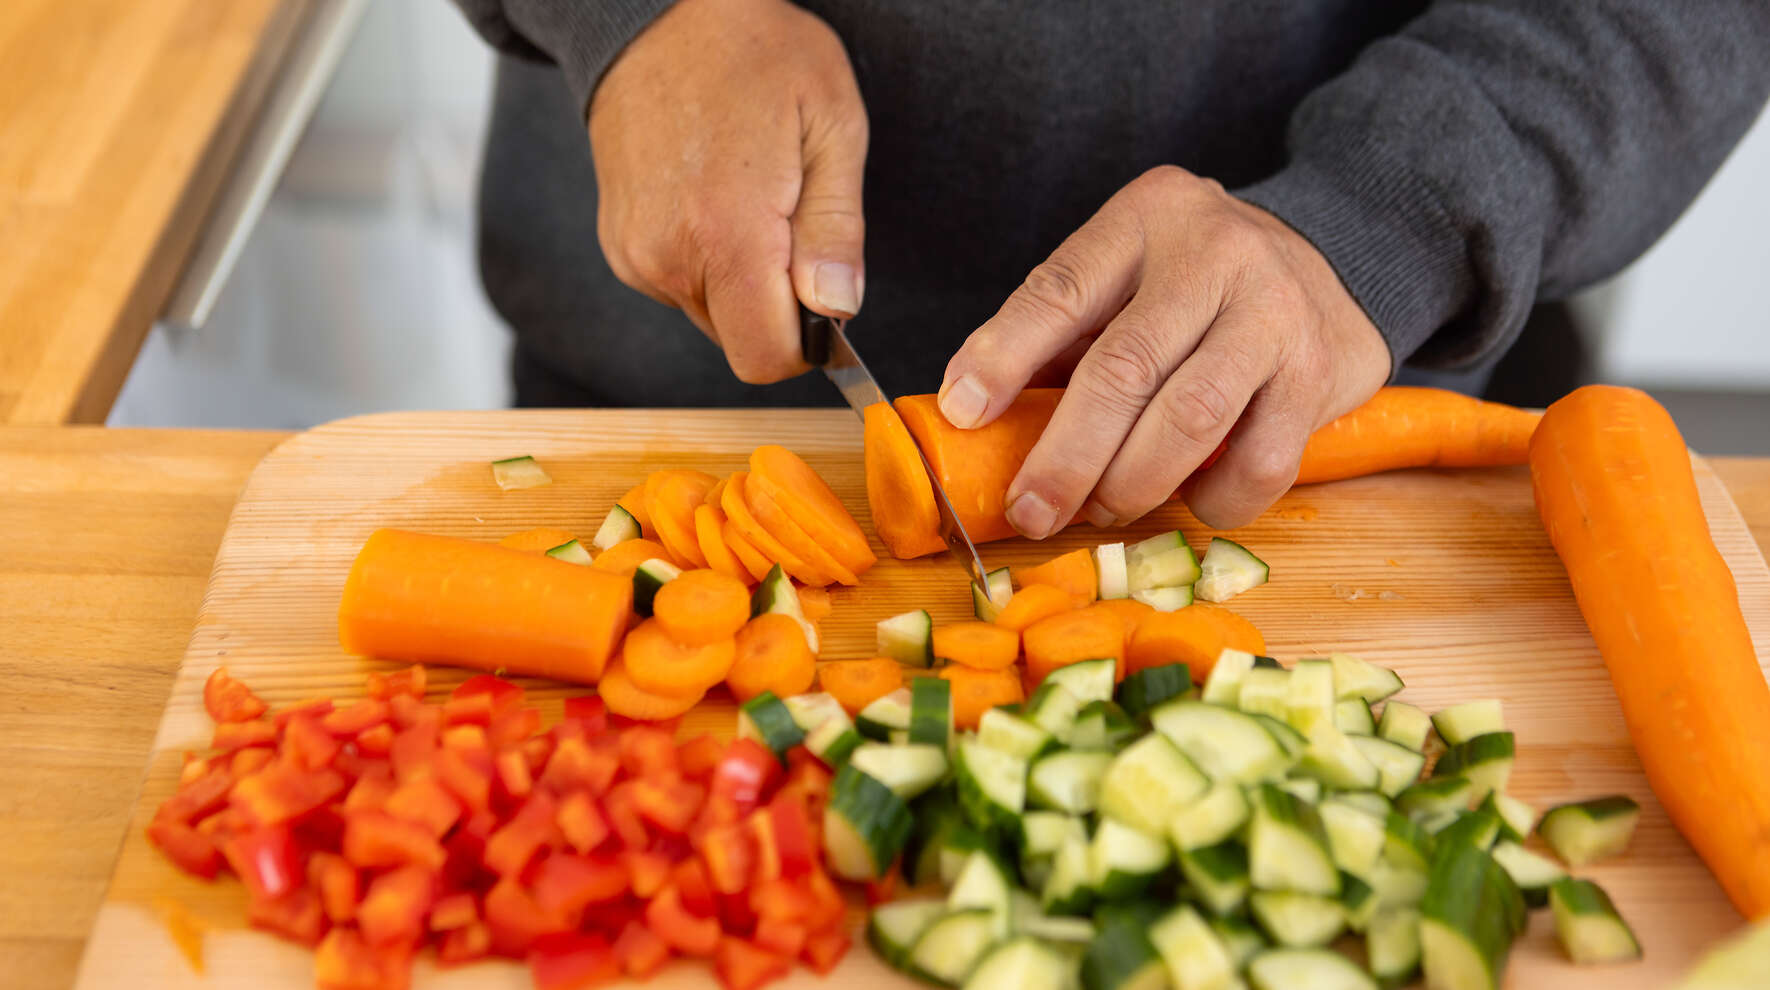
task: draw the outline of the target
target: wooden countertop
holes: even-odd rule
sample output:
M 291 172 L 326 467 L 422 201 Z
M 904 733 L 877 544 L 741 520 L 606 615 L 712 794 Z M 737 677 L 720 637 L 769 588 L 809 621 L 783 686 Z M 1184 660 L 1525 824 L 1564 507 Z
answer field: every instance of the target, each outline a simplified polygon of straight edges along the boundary
M 0 533 L 0 674 L 0 986 L 55 988 L 70 985 L 140 784 L 154 732 L 234 500 L 257 461 L 287 435 L 278 433 L 0 427 Z M 1770 459 L 1715 459 L 1712 464 L 1738 504 L 1760 547 L 1770 554 Z
M 0 423 L 99 422 L 105 417 L 152 322 L 162 309 L 233 157 L 311 0 L 8 0 L 0 5 Z

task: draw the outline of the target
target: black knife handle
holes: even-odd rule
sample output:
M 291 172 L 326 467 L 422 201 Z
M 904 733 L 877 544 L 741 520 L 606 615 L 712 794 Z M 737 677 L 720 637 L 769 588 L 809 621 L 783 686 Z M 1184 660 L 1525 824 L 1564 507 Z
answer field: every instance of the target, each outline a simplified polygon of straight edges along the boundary
M 838 323 L 834 318 L 813 312 L 802 304 L 799 306 L 801 347 L 804 360 L 814 366 L 822 366 L 828 363 L 830 356 L 830 338 Z

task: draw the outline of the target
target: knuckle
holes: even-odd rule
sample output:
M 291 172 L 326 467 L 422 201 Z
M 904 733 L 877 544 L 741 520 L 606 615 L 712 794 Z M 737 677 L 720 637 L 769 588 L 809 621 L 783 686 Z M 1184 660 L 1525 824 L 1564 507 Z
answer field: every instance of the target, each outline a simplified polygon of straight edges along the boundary
M 1070 323 L 1078 322 L 1086 309 L 1087 291 L 1085 274 L 1068 260 L 1058 257 L 1052 257 L 1031 270 L 1024 281 L 1018 294 L 1024 302 Z
M 1180 441 L 1200 446 L 1214 444 L 1218 436 L 1225 431 L 1235 408 L 1233 398 L 1214 377 L 1193 377 L 1166 402 L 1160 405 L 1165 430 Z
M 1103 335 L 1090 350 L 1099 376 L 1112 382 L 1114 387 L 1142 402 L 1156 391 L 1170 371 L 1156 330 L 1143 316 L 1122 312 L 1111 333 Z
M 822 239 L 858 243 L 865 238 L 865 218 L 858 204 L 850 197 L 834 194 L 816 194 L 802 197 L 794 217 L 795 225 L 801 231 L 809 224 L 815 224 L 817 236 Z
M 1289 450 L 1275 446 L 1263 446 L 1248 453 L 1241 472 L 1246 488 L 1263 496 L 1276 495 L 1287 489 L 1296 476 L 1298 468 L 1297 456 Z

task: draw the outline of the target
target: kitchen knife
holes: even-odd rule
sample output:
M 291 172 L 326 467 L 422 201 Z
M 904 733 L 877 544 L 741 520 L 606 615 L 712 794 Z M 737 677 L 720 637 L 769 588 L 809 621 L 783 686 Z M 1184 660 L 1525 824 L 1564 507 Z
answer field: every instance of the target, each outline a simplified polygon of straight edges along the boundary
M 877 403 L 889 402 L 888 398 L 847 340 L 843 322 L 801 307 L 801 347 L 807 362 L 818 366 L 841 393 L 852 409 L 864 419 L 866 407 Z M 986 598 L 991 599 L 987 571 L 976 548 L 958 518 L 932 466 L 917 444 L 917 448 L 931 484 L 939 517 L 940 534 L 951 552 Z

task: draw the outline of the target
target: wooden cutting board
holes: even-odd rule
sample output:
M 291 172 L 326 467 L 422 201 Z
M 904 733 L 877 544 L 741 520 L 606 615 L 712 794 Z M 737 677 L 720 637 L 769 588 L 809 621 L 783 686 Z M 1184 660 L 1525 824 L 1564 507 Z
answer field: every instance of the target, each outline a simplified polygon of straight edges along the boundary
M 343 655 L 336 642 L 335 609 L 343 580 L 359 544 L 376 527 L 391 526 L 486 540 L 542 524 L 591 535 L 614 499 L 656 467 L 688 465 L 721 474 L 739 468 L 754 445 L 777 441 L 799 452 L 828 479 L 868 530 L 858 421 L 846 410 L 819 411 L 399 413 L 341 421 L 296 437 L 270 454 L 255 472 L 236 507 L 156 740 L 142 793 L 76 983 L 86 990 L 216 987 L 299 988 L 313 985 L 309 951 L 244 927 L 242 890 L 232 879 L 207 884 L 179 873 L 146 842 L 141 829 L 175 784 L 182 751 L 203 748 L 212 730 L 199 698 L 204 678 L 221 663 L 277 707 L 313 696 L 360 697 L 371 662 Z M 1587 871 L 1610 891 L 1645 945 L 1643 963 L 1579 969 L 1562 961 L 1543 911 L 1514 951 L 1508 987 L 1661 987 L 1740 920 L 1648 791 L 1602 665 L 1534 511 L 1525 468 L 1466 471 L 1413 471 L 1299 489 L 1235 536 L 1270 562 L 1273 582 L 1232 602 L 1265 632 L 1270 652 L 1286 660 L 1341 649 L 1399 669 L 1408 685 L 1401 697 L 1429 710 L 1474 697 L 1500 696 L 1519 743 L 1512 791 L 1537 806 L 1621 791 L 1643 803 L 1643 821 L 1626 856 Z M 881 561 L 859 588 L 839 590 L 823 627 L 826 659 L 871 656 L 875 620 L 912 607 L 928 607 L 939 621 L 970 617 L 966 580 L 949 558 L 891 561 L 880 548 Z M 1723 488 L 1699 458 L 1697 478 L 1716 543 L 1734 571 L 1759 656 L 1770 659 L 1770 571 Z M 421 961 L 416 987 L 529 987 L 526 969 L 501 962 L 440 971 Z M 982 548 L 990 566 L 1032 563 L 1103 538 L 1085 525 L 1040 545 L 1017 541 Z M 521 454 L 537 456 L 555 480 L 551 486 L 504 493 L 492 484 L 488 461 Z M 174 947 L 165 919 L 173 903 L 205 926 L 206 976 L 197 975 Z M 905 984 L 862 948 L 852 952 L 829 983 Z M 1181 508 L 1169 506 L 1122 535 L 1130 540 L 1179 525 L 1201 550 L 1209 534 Z M 721 695 L 685 718 L 684 732 L 731 732 L 733 706 Z M 657 978 L 664 988 L 713 985 L 707 967 L 682 962 Z M 580 691 L 532 681 L 531 692 L 555 718 L 560 698 Z M 437 669 L 431 685 L 445 692 L 467 674 Z M 799 969 L 788 987 L 824 984 Z

